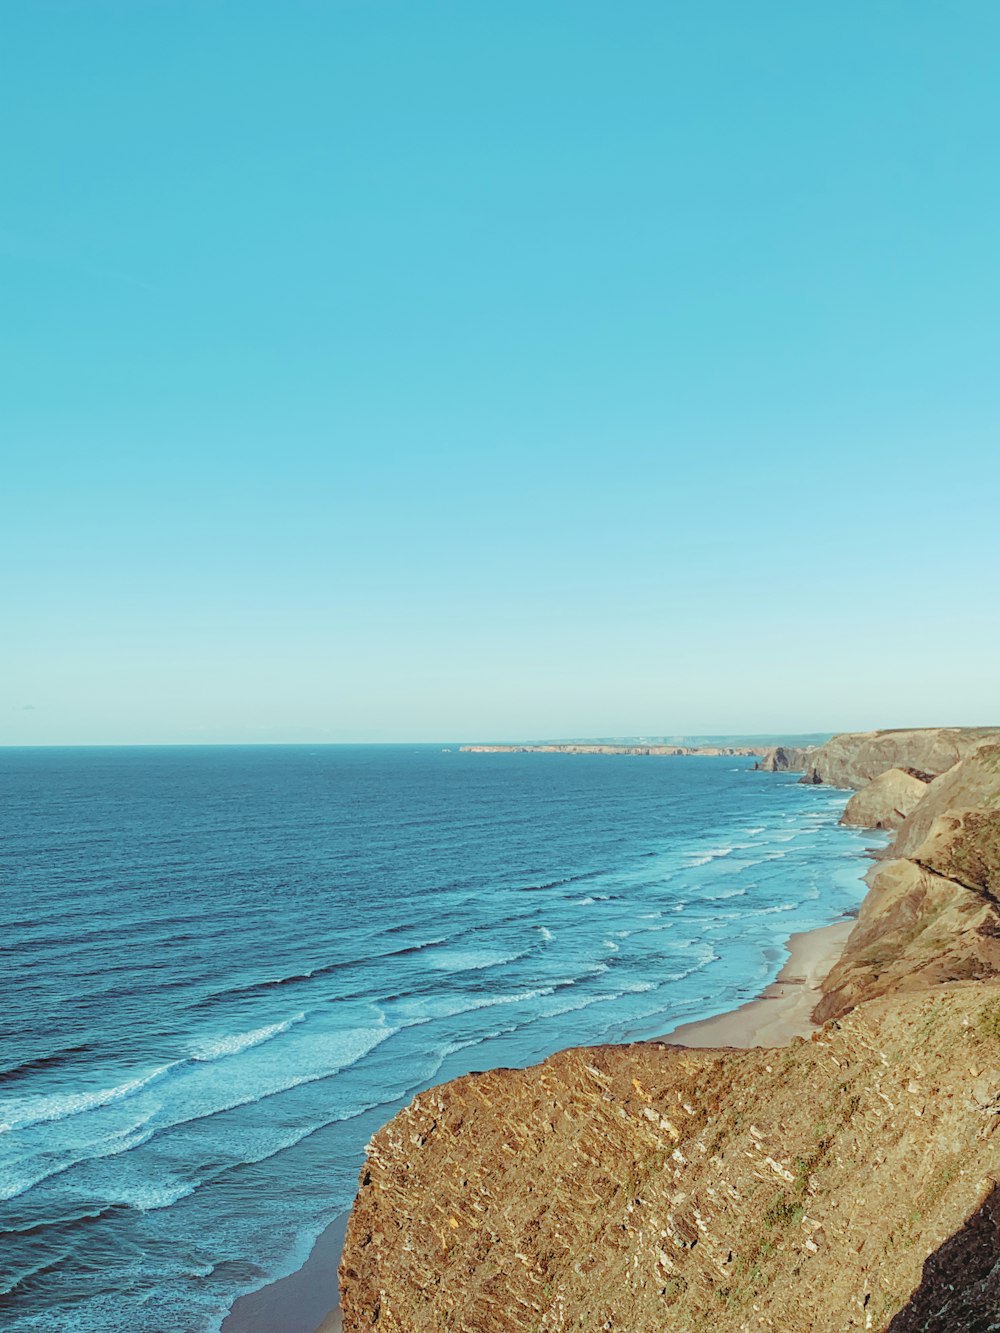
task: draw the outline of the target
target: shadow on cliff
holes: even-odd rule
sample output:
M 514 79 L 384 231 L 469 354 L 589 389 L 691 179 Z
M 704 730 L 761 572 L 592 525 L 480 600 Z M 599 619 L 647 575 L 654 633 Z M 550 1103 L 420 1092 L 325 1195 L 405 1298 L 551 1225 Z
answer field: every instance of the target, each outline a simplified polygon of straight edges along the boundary
M 900 1310 L 885 1329 L 885 1333 L 962 1333 L 989 1333 L 1000 1328 L 1000 1186 L 995 1186 L 979 1210 L 924 1263 L 921 1282 L 904 1308 Z

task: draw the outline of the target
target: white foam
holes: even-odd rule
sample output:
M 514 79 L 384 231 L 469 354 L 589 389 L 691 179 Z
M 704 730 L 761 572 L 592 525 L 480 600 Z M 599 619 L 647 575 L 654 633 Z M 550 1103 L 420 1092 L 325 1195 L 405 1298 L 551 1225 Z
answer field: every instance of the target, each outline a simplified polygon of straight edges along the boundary
M 512 954 L 495 951 L 481 951 L 446 949 L 435 953 L 433 957 L 427 959 L 427 964 L 435 970 L 452 972 L 477 971 L 509 963 L 525 956 L 525 951 L 516 952 Z
M 183 1198 L 193 1193 L 197 1187 L 196 1181 L 170 1186 L 150 1186 L 131 1191 L 127 1199 L 121 1200 L 141 1212 L 150 1212 L 169 1207 Z
M 300 1012 L 286 1020 L 243 1033 L 204 1039 L 191 1045 L 189 1049 L 191 1058 L 196 1061 L 210 1061 L 237 1054 L 274 1038 L 305 1019 L 305 1012 Z
M 690 854 L 688 862 L 688 868 L 694 868 L 706 865 L 715 860 L 722 859 L 730 855 L 743 845 L 739 844 L 730 844 L 711 849 L 702 854 Z
M 553 992 L 555 986 L 547 986 L 506 994 L 474 998 L 463 996 L 414 997 L 402 1001 L 391 1010 L 392 1018 L 403 1019 L 403 1027 L 413 1027 L 442 1019 L 457 1017 L 464 1014 L 501 1005 L 532 1001 Z
M 61 1120 L 96 1109 L 127 1097 L 148 1086 L 176 1066 L 177 1062 L 172 1062 L 110 1087 L 83 1092 L 13 1098 L 0 1104 L 0 1112 L 4 1113 L 4 1119 L 0 1120 L 0 1134 L 34 1125 Z
M 118 1156 L 144 1144 L 151 1138 L 154 1131 L 147 1127 L 152 1113 L 148 1113 L 139 1121 L 114 1132 L 103 1142 L 95 1146 L 89 1145 L 81 1155 L 71 1155 L 54 1166 L 52 1151 L 45 1151 L 23 1161 L 20 1174 L 5 1174 L 0 1180 L 0 1201 L 6 1201 L 27 1192 L 43 1182 L 60 1175 L 85 1162 Z

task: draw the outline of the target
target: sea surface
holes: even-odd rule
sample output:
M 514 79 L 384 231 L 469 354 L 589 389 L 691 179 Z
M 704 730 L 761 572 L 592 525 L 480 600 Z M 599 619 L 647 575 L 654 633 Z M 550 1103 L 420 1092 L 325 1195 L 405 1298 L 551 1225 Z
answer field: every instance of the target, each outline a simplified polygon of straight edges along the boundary
M 299 747 L 0 750 L 0 1326 L 8 1333 L 216 1333 L 233 1298 L 299 1266 L 320 1230 L 351 1203 L 366 1140 L 416 1090 L 473 1069 L 532 1063 L 567 1045 L 652 1037 L 743 1003 L 777 974 L 789 933 L 826 924 L 860 904 L 868 835 L 837 827 L 847 793 L 797 784 L 793 775 L 753 773 L 750 759 L 461 754 L 456 747 Z

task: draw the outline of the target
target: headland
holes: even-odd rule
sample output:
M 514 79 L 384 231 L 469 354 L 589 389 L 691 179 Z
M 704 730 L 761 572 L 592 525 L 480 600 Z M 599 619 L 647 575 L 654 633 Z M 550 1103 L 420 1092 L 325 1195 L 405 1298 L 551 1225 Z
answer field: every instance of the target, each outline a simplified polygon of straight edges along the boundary
M 376 1326 L 391 1333 L 581 1329 L 798 1333 L 980 1331 L 993 1327 L 1000 1296 L 1000 729 L 939 728 L 844 735 L 802 752 L 780 747 L 760 756 L 759 768 L 800 770 L 804 780 L 856 789 L 844 820 L 897 833 L 868 873 L 869 891 L 857 920 L 792 940 L 791 959 L 770 993 L 737 1011 L 653 1042 L 565 1050 L 533 1068 L 473 1074 L 422 1093 L 371 1140 L 340 1266 L 344 1330 Z

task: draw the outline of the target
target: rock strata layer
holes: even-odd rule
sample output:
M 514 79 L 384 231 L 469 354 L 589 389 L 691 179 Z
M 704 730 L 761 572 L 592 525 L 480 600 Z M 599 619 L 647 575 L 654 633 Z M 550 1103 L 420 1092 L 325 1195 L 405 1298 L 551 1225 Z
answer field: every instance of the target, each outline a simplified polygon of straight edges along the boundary
M 870 890 L 841 960 L 825 981 L 814 1038 L 777 1050 L 692 1050 L 659 1043 L 566 1051 L 533 1068 L 472 1075 L 422 1094 L 372 1139 L 340 1266 L 345 1329 L 409 1333 L 616 1330 L 620 1333 L 840 1333 L 851 1328 L 887 1333 L 983 1333 L 996 1328 L 1000 1297 L 1000 751 L 995 732 L 947 733 L 873 733 L 841 742 L 816 769 L 841 785 L 863 786 L 891 768 L 916 770 L 923 797 L 903 819 L 891 856 L 870 871 Z M 893 777 L 870 796 L 869 813 L 886 810 L 875 797 L 908 785 Z M 951 754 L 951 767 L 929 784 L 923 781 Z M 884 737 L 917 736 L 912 748 Z

